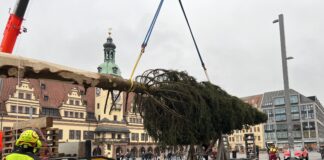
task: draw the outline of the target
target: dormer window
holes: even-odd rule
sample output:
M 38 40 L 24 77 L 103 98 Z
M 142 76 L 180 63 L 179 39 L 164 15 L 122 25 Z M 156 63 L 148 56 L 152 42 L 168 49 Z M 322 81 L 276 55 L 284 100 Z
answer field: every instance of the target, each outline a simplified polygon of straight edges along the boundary
M 114 74 L 117 74 L 118 68 L 117 67 L 113 67 L 112 69 Z
M 26 94 L 26 98 L 27 100 L 31 100 L 31 94 Z
M 44 101 L 48 101 L 49 98 L 48 95 L 44 95 Z
M 23 99 L 24 97 L 24 93 L 19 93 L 18 96 L 19 99 Z
M 100 67 L 97 68 L 99 74 L 100 73 L 101 73 L 102 68 Z
M 41 83 L 41 89 L 44 90 L 46 89 L 46 85 L 43 83 Z

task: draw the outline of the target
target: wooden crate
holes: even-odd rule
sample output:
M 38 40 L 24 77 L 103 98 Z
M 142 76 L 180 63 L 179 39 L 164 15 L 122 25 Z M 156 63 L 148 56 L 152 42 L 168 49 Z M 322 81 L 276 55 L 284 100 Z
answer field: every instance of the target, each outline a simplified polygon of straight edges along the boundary
M 14 124 L 14 128 L 10 130 L 4 131 L 3 138 L 3 148 L 2 155 L 5 156 L 12 152 L 15 144 L 16 138 L 19 138 L 20 134 L 26 129 L 32 128 L 38 132 L 40 139 L 41 140 L 43 145 L 42 146 L 39 152 L 39 154 L 40 158 L 49 157 L 56 157 L 58 154 L 58 143 L 59 129 L 55 128 L 51 128 L 53 124 L 53 122 L 52 124 L 53 119 L 49 117 L 48 117 L 36 119 L 31 120 L 22 122 L 18 122 L 18 124 Z M 37 127 L 41 127 L 42 128 L 37 128 Z

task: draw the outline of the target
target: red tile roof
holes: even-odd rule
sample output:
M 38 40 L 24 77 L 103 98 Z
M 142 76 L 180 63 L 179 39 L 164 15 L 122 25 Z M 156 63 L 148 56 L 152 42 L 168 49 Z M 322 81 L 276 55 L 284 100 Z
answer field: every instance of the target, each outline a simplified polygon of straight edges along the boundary
M 241 100 L 242 100 L 247 103 L 248 103 L 253 106 L 257 105 L 255 106 L 258 108 L 260 108 L 263 95 L 261 94 L 259 95 L 255 95 L 241 98 Z
M 84 91 L 84 87 L 72 84 L 67 83 L 63 83 L 59 81 L 50 80 L 28 79 L 30 83 L 30 87 L 34 88 L 34 93 L 36 97 L 36 99 L 39 99 L 40 105 L 41 107 L 52 108 L 59 108 L 66 100 L 67 102 L 68 95 L 71 91 L 71 89 L 76 88 L 80 91 Z M 2 81 L 2 86 L 0 86 L 1 90 L 0 91 L 0 104 L 2 101 L 2 103 L 8 100 L 9 99 L 9 95 L 13 95 L 16 89 L 15 88 L 17 84 L 17 78 L 3 78 Z M 88 88 L 86 95 L 82 96 L 82 100 L 87 101 L 87 111 L 90 112 L 94 112 L 95 95 L 94 88 Z M 41 89 L 41 84 L 45 84 L 45 89 Z M 48 100 L 46 101 L 43 96 L 48 96 Z

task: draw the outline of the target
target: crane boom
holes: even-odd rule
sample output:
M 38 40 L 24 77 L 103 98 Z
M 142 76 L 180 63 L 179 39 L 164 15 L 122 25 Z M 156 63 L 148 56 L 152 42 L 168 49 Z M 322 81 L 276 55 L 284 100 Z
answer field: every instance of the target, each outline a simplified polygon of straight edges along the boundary
M 3 52 L 10 54 L 12 53 L 16 40 L 18 36 L 21 32 L 20 32 L 23 19 L 29 2 L 29 0 L 17 0 L 16 6 L 15 7 L 13 13 L 10 14 L 5 30 L 3 36 L 2 43 L 1 41 L 0 51 Z

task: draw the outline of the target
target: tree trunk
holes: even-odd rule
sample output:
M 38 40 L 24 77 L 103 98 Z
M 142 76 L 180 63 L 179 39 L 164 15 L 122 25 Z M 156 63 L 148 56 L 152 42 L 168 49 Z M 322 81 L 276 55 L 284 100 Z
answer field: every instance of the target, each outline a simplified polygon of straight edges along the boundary
M 223 138 L 221 135 L 218 139 L 218 147 L 217 156 L 217 160 L 229 160 L 229 158 L 227 154 L 227 152 L 224 146 Z
M 189 148 L 188 157 L 187 155 L 187 160 L 196 160 L 195 151 L 194 145 L 192 143 Z

